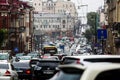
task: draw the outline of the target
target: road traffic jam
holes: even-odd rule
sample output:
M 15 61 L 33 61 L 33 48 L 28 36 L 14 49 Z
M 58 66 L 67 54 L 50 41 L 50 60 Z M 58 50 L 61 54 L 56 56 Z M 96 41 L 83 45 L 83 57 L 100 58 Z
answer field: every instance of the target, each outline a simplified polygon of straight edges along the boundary
M 64 42 L 65 47 L 65 51 L 58 49 L 59 48 L 55 45 L 51 44 L 44 45 L 43 49 L 41 52 L 35 51 L 25 54 L 26 53 L 18 53 L 14 56 L 10 56 L 10 53 L 5 52 L 1 52 L 0 55 L 0 80 L 120 80 L 120 75 L 119 77 L 120 71 L 120 56 L 118 55 L 100 55 L 92 54 L 92 51 L 88 50 L 88 48 L 86 48 L 90 45 L 85 46 L 85 43 L 84 45 L 82 44 L 84 43 L 79 41 L 82 41 L 78 39 L 73 42 L 72 45 L 67 45 L 71 43 Z M 82 48 L 74 47 L 77 43 L 78 44 L 82 45 L 82 46 L 76 45 Z M 72 46 L 69 48 L 68 50 L 68 46 Z M 58 40 L 56 44 L 58 45 Z M 74 48 L 76 49 L 74 53 Z M 84 46 L 84 51 L 83 49 L 83 45 Z

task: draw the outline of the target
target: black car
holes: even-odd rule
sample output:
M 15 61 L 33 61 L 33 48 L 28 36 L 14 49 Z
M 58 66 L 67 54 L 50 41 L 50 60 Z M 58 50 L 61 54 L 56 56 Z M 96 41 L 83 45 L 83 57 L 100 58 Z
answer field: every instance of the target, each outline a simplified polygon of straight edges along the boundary
M 19 79 L 25 79 L 32 80 L 32 72 L 31 68 L 29 64 L 29 61 L 24 61 L 26 62 L 13 62 L 13 66 L 14 66 L 16 71 L 17 71 Z
M 53 60 L 49 59 L 51 60 L 47 59 L 49 60 L 45 59 L 46 60 L 43 59 L 41 60 L 38 61 L 40 62 L 37 62 L 36 66 L 34 68 L 34 78 L 35 80 L 39 80 L 42 79 L 43 80 L 51 78 L 53 75 L 59 71 L 58 66 L 60 63 L 60 61 L 58 60 Z

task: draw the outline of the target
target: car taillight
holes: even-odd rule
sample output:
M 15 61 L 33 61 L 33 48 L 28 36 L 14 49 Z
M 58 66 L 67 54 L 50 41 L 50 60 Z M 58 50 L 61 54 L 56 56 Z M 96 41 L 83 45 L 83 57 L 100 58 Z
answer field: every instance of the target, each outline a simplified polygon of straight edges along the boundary
M 11 76 L 10 70 L 9 72 L 7 69 L 4 75 L 5 76 Z
M 78 64 L 80 64 L 80 59 L 79 59 L 75 62 Z
M 29 74 L 32 72 L 30 70 L 26 70 L 26 73 Z

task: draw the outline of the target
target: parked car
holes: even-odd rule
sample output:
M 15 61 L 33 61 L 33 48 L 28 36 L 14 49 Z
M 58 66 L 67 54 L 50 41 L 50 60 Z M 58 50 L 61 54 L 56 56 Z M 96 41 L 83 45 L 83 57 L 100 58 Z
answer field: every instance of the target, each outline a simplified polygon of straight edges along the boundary
M 80 65 L 76 64 L 77 65 L 72 64 L 66 65 L 60 65 L 59 67 L 60 71 L 58 72 L 50 79 L 48 80 L 120 80 L 120 75 L 119 77 L 120 71 L 120 64 L 114 63 L 92 63 L 94 64 L 90 64 L 89 66 Z
M 9 62 L 0 62 L 0 80 L 18 80 L 18 75 L 15 69 L 14 70 L 14 66 Z
M 53 60 L 51 59 L 47 60 L 49 59 L 45 60 L 47 59 L 42 59 L 41 61 L 40 59 L 38 63 L 37 61 L 36 67 L 35 65 L 33 72 L 34 70 L 34 79 L 40 80 L 40 79 L 44 80 L 42 79 L 48 79 L 52 77 L 55 73 L 59 71 L 58 68 L 59 63 L 60 65 L 60 61 L 58 60 Z
M 31 68 L 29 64 L 29 61 L 24 61 L 26 62 L 13 62 L 13 66 L 14 66 L 16 71 L 17 71 L 19 79 L 27 79 L 32 80 L 32 72 Z
M 97 62 L 107 62 L 120 63 L 120 55 L 83 55 L 79 56 L 64 56 L 62 60 L 62 64 L 68 64 L 72 63 L 85 65 L 90 63 Z

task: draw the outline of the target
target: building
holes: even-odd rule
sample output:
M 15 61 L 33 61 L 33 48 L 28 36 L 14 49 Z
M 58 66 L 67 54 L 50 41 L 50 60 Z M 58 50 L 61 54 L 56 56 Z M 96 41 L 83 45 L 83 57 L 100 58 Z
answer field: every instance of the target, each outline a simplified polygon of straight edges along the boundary
M 34 25 L 36 30 L 44 31 L 44 33 L 48 34 L 52 34 L 48 36 L 56 35 L 53 33 L 57 33 L 56 36 L 53 37 L 60 36 L 65 36 L 69 34 L 71 34 L 67 32 L 66 34 L 66 31 L 70 31 L 74 32 L 72 31 L 74 27 L 73 28 L 74 24 L 74 19 L 73 21 L 74 18 L 68 15 L 60 14 L 54 14 L 50 13 L 52 14 L 48 13 L 41 13 L 37 14 L 34 14 Z
M 108 7 L 107 11 L 108 19 L 108 29 L 107 27 L 108 33 L 108 37 L 107 42 L 109 46 L 108 47 L 108 48 L 112 54 L 120 54 L 120 0 L 105 0 L 105 4 L 106 3 Z
M 34 23 L 35 21 L 34 25 L 35 29 L 39 30 L 38 29 L 45 31 L 44 33 L 49 32 L 51 35 L 52 37 L 52 34 L 56 33 L 60 35 L 58 36 L 73 36 L 73 33 L 72 35 L 71 31 L 73 32 L 75 25 L 76 21 L 77 23 L 78 17 L 77 17 L 78 15 L 76 11 L 75 4 L 73 2 L 60 0 L 55 1 L 51 0 L 43 1 L 41 2 L 41 0 L 37 2 L 35 0 L 33 4 L 37 3 L 36 5 L 40 3 L 41 3 L 42 6 L 39 10 L 38 12 L 36 8 L 38 6 L 33 5 L 35 8 L 34 19 L 35 17 Z M 61 32 L 61 33 L 59 32 L 60 30 Z
M 31 23 L 32 21 L 31 16 L 33 8 L 33 7 L 28 4 L 28 2 L 24 2 L 19 0 L 0 0 L 0 29 L 6 28 L 8 31 L 7 37 L 8 36 L 5 41 L 6 41 L 4 48 L 5 49 L 12 50 L 13 53 L 18 53 L 29 50 L 30 47 L 29 45 L 29 48 L 26 49 L 26 43 L 30 42 L 28 41 L 27 40 L 27 36 L 29 36 L 30 38 L 31 34 L 31 27 L 32 23 Z M 26 16 L 29 15 L 27 20 Z M 27 21 L 28 19 L 28 23 Z M 30 35 L 27 35 L 28 34 Z

